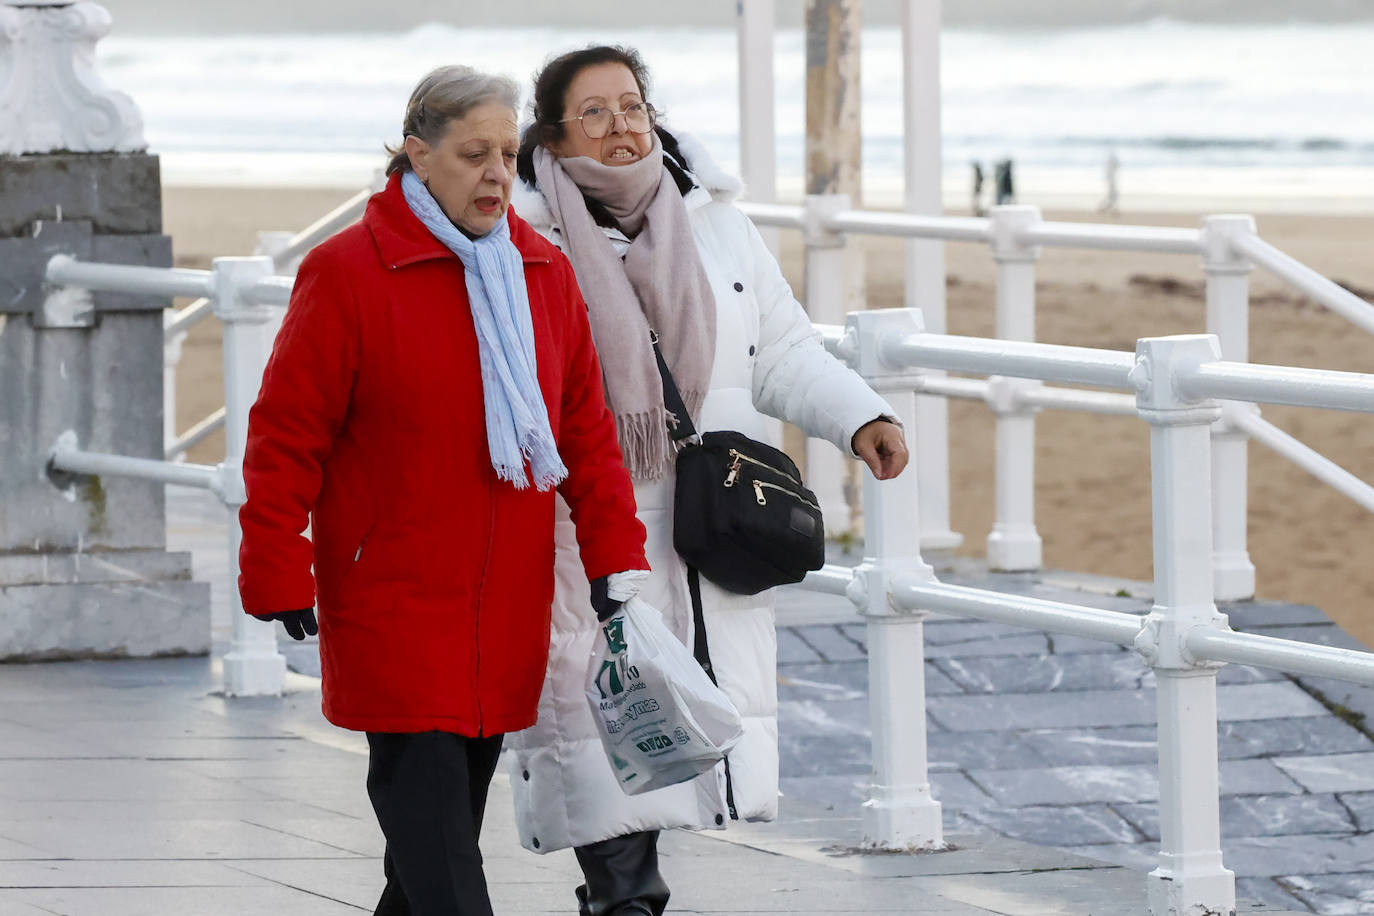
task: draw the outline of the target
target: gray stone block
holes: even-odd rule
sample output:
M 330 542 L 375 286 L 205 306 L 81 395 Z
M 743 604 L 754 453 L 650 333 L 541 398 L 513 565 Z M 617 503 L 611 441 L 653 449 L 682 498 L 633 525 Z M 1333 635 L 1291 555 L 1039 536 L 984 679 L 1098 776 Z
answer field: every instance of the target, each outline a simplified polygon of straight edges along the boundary
M 1154 765 L 1117 765 L 1113 766 L 1084 766 L 1013 770 L 982 770 L 971 773 L 971 778 L 1004 804 L 1013 806 L 1081 804 L 1090 802 L 1121 803 L 1156 801 L 1159 797 L 1158 772 Z M 1220 768 L 1221 790 L 1227 794 L 1290 794 L 1300 792 L 1301 788 L 1264 760 L 1222 761 Z
M 839 626 L 827 625 L 797 627 L 792 631 L 805 642 L 826 662 L 846 662 L 863 660 L 868 657 L 862 645 L 847 637 Z
M 1309 754 L 1330 754 L 1374 750 L 1374 742 L 1345 722 L 1332 716 L 1316 717 L 1305 716 L 1296 718 L 1227 722 L 1219 723 L 1219 753 L 1224 758 Z
M 1364 833 L 1374 833 L 1374 792 L 1367 793 L 1345 793 L 1340 796 L 1341 801 L 1345 804 L 1355 821 L 1358 830 Z
M 1137 655 L 1122 650 L 1069 656 L 1051 655 L 1020 659 L 1009 665 L 1004 659 L 981 657 L 941 657 L 934 663 L 966 691 L 978 693 L 1034 693 L 1102 689 L 1138 689 L 1150 671 Z
M 1236 880 L 1236 892 L 1239 910 L 1243 913 L 1259 908 L 1264 912 L 1282 911 L 1287 912 L 1306 912 L 1308 908 L 1304 902 L 1290 893 L 1277 881 L 1271 878 L 1240 878 Z M 1275 915 L 1282 916 L 1282 912 Z
M 0 238 L 0 312 L 15 315 L 41 315 L 45 300 L 54 289 L 45 279 L 48 262 L 54 255 L 65 254 L 82 261 L 139 266 L 170 267 L 172 263 L 171 239 L 165 235 L 149 234 L 112 236 L 92 234 L 90 221 L 64 221 L 35 223 L 32 235 L 14 238 Z M 91 304 L 96 312 L 121 311 L 161 311 L 172 304 L 171 298 L 103 291 L 91 293 Z
M 1374 913 L 1374 875 L 1367 870 L 1353 873 L 1319 875 L 1290 875 L 1278 880 L 1284 889 L 1299 899 L 1314 912 L 1325 914 L 1363 914 Z
M 1326 710 L 1315 700 L 1290 681 L 1281 681 L 1253 684 L 1219 685 L 1216 690 L 1218 719 L 1223 722 L 1231 721 L 1327 715 Z
M 1139 842 L 1143 837 L 1131 824 L 1106 805 L 1032 806 L 1013 808 L 992 807 L 971 813 L 971 818 L 985 826 L 1013 839 L 1057 847 Z
M 37 330 L 25 319 L 10 318 L 0 330 L 0 402 L 0 551 L 45 553 L 100 549 L 162 548 L 165 544 L 164 485 L 127 478 L 82 477 L 65 492 L 53 486 L 43 473 L 51 446 L 65 429 L 75 429 L 82 449 L 146 458 L 162 458 L 162 326 L 158 314 L 103 314 L 96 328 L 79 330 Z
M 1058 694 L 1055 702 L 1047 702 L 1045 695 L 1027 694 L 929 697 L 927 706 L 931 717 L 950 730 L 965 731 L 1020 728 L 1027 729 L 1152 723 L 1155 719 L 1154 691 L 1119 691 L 1086 691 Z
M 1232 627 L 1239 630 L 1268 634 L 1265 629 L 1278 626 L 1309 625 L 1324 625 L 1331 624 L 1330 618 L 1318 608 L 1309 605 L 1267 601 L 1220 604 L 1218 609 L 1226 614 Z
M 975 732 L 943 732 L 932 732 L 928 736 L 928 759 L 931 769 L 947 769 L 970 770 L 1035 768 L 1052 766 L 1058 761 L 1047 757 L 1021 734 L 1003 731 Z
M 92 657 L 126 657 L 207 653 L 210 645 L 209 588 L 204 582 L 162 581 L 29 585 L 0 588 L 0 661 Z
M 1152 725 L 1114 726 L 1095 728 L 1041 728 L 1021 733 L 1021 739 L 1043 757 L 1057 765 L 1085 765 L 1156 764 L 1158 757 L 1156 728 Z
M 798 664 L 813 664 L 824 661 L 819 654 L 791 628 L 787 627 L 777 629 L 778 653 L 778 666 L 784 666 Z
M 1240 837 L 1354 833 L 1356 826 L 1348 810 L 1334 795 L 1285 794 L 1279 795 L 1223 796 L 1220 800 L 1221 830 L 1224 844 L 1231 839 Z M 1157 805 L 1117 805 L 1116 810 L 1140 830 L 1145 839 L 1159 841 L 1159 814 Z
M 1294 780 L 1311 792 L 1359 792 L 1374 791 L 1374 751 L 1365 753 L 1273 758 L 1273 763 Z
M 24 235 L 32 223 L 39 220 L 88 220 L 99 234 L 140 234 L 161 232 L 161 182 L 158 156 L 142 153 L 103 153 L 20 156 L 0 158 L 0 238 Z

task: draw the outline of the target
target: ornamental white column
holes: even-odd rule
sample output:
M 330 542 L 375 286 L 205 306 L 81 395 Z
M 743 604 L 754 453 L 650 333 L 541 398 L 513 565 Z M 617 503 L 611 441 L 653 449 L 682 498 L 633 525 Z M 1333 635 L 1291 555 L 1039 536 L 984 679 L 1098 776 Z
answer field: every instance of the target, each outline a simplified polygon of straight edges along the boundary
M 1176 387 L 1179 371 L 1220 358 L 1216 338 L 1205 334 L 1139 340 L 1131 378 L 1136 387 L 1138 412 L 1150 425 L 1155 604 L 1137 640 L 1137 647 L 1155 671 L 1157 687 L 1161 843 L 1157 866 L 1147 877 L 1151 916 L 1183 916 L 1235 912 L 1234 874 L 1223 867 L 1220 842 L 1216 694 L 1218 663 L 1195 660 L 1185 647 L 1189 632 L 1199 628 L 1229 629 L 1226 616 L 1218 613 L 1213 600 L 1210 428 L 1221 411 L 1217 401 L 1190 399 Z
M 109 32 L 112 19 L 106 9 L 94 3 L 65 0 L 0 0 L 0 63 L 4 81 L 0 86 L 0 156 L 55 152 L 119 152 L 145 149 L 142 120 L 134 103 L 126 94 L 108 89 L 94 70 L 95 43 Z

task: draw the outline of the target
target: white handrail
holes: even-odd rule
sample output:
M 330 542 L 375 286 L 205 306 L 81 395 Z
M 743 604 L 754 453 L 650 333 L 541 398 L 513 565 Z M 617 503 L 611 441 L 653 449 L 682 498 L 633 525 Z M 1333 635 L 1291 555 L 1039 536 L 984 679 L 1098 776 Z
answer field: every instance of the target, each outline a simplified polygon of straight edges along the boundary
M 222 406 L 188 429 L 182 436 L 165 449 L 165 457 L 169 460 L 174 460 L 183 455 L 196 445 L 224 426 L 226 414 L 226 408 Z
M 1359 373 L 1220 361 L 1202 363 L 1179 374 L 1177 382 L 1183 392 L 1195 397 L 1209 397 L 1281 405 L 1316 407 L 1374 413 L 1374 376 Z
M 169 484 L 214 490 L 218 484 L 219 472 L 215 467 L 84 451 L 75 446 L 75 434 L 70 432 L 61 437 L 50 453 L 49 466 L 56 470 L 74 474 L 123 476 Z
M 1129 389 L 1133 387 L 1128 377 L 1135 362 L 1134 354 L 1122 351 L 922 333 L 889 342 L 884 349 L 884 356 L 894 364 L 995 375 L 1004 375 L 1114 388 Z
M 1246 233 L 1229 236 L 1230 245 L 1234 250 L 1275 274 L 1315 300 L 1368 332 L 1374 333 L 1374 306 L 1255 235 Z
M 984 218 L 920 216 L 906 213 L 845 210 L 833 214 L 822 221 L 822 228 L 832 232 L 976 242 L 987 242 L 991 237 L 990 221 Z
M 210 271 L 83 262 L 64 254 L 56 254 L 49 259 L 45 272 L 46 282 L 56 286 L 73 286 L 95 291 L 105 291 L 161 297 L 208 295 L 211 290 L 211 276 Z
M 1374 686 L 1374 653 L 1300 642 L 1259 635 L 1198 628 L 1188 633 L 1186 640 L 1189 651 L 1197 658 L 1264 667 L 1297 674 L 1337 678 L 1355 683 Z
M 803 208 L 799 206 L 749 201 L 739 201 L 735 205 L 758 226 L 798 229 L 803 225 Z
M 360 218 L 365 209 L 368 200 L 375 191 L 371 188 L 365 188 L 292 237 L 283 249 L 272 255 L 274 267 L 279 270 L 296 258 L 302 256 L 322 241 Z M 187 330 L 208 316 L 213 312 L 211 300 L 207 297 L 197 299 L 183 308 L 166 316 L 164 324 L 164 334 L 170 337 Z
M 854 572 L 852 568 L 833 564 L 827 564 L 819 570 L 809 572 L 799 586 L 808 590 L 843 596 L 845 595 L 854 578 Z
M 1017 231 L 1017 241 L 1022 244 L 1090 249 L 1159 252 L 1198 255 L 1201 251 L 1201 230 L 1155 226 L 1111 225 L 1091 223 L 1039 222 Z
M 1225 419 L 1253 439 L 1267 446 L 1370 512 L 1374 512 L 1374 487 L 1362 480 L 1294 437 L 1265 420 L 1256 413 L 1245 409 L 1224 409 Z
M 1076 605 L 949 584 L 931 580 L 899 579 L 892 587 L 892 601 L 906 610 L 936 611 L 1038 629 L 1043 631 L 1076 636 L 1129 646 L 1133 644 L 1141 629 L 1143 619 L 1140 615 Z

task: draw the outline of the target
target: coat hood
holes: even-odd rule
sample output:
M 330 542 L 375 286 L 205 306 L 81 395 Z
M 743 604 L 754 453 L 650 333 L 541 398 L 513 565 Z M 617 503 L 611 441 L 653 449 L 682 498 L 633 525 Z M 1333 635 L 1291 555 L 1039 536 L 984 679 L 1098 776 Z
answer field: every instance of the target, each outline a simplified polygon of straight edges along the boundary
M 691 134 L 673 132 L 684 160 L 681 164 L 691 176 L 698 187 L 708 192 L 713 200 L 731 204 L 743 194 L 745 186 L 742 180 L 721 168 L 698 138 Z M 552 214 L 543 193 L 536 187 L 517 179 L 512 194 L 512 205 L 523 219 L 538 231 L 544 231 L 553 224 Z

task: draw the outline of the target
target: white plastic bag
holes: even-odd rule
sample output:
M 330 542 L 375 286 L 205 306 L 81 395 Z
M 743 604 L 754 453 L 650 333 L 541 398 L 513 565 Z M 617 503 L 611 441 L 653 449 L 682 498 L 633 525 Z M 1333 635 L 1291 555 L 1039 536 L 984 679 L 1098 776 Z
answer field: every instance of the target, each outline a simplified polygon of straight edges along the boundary
M 687 649 L 666 627 L 658 611 L 640 598 L 630 598 L 612 618 L 602 623 L 587 675 L 586 692 L 604 748 L 621 787 L 629 796 L 683 782 L 715 766 L 743 734 L 741 717 L 728 697 L 715 685 Z

